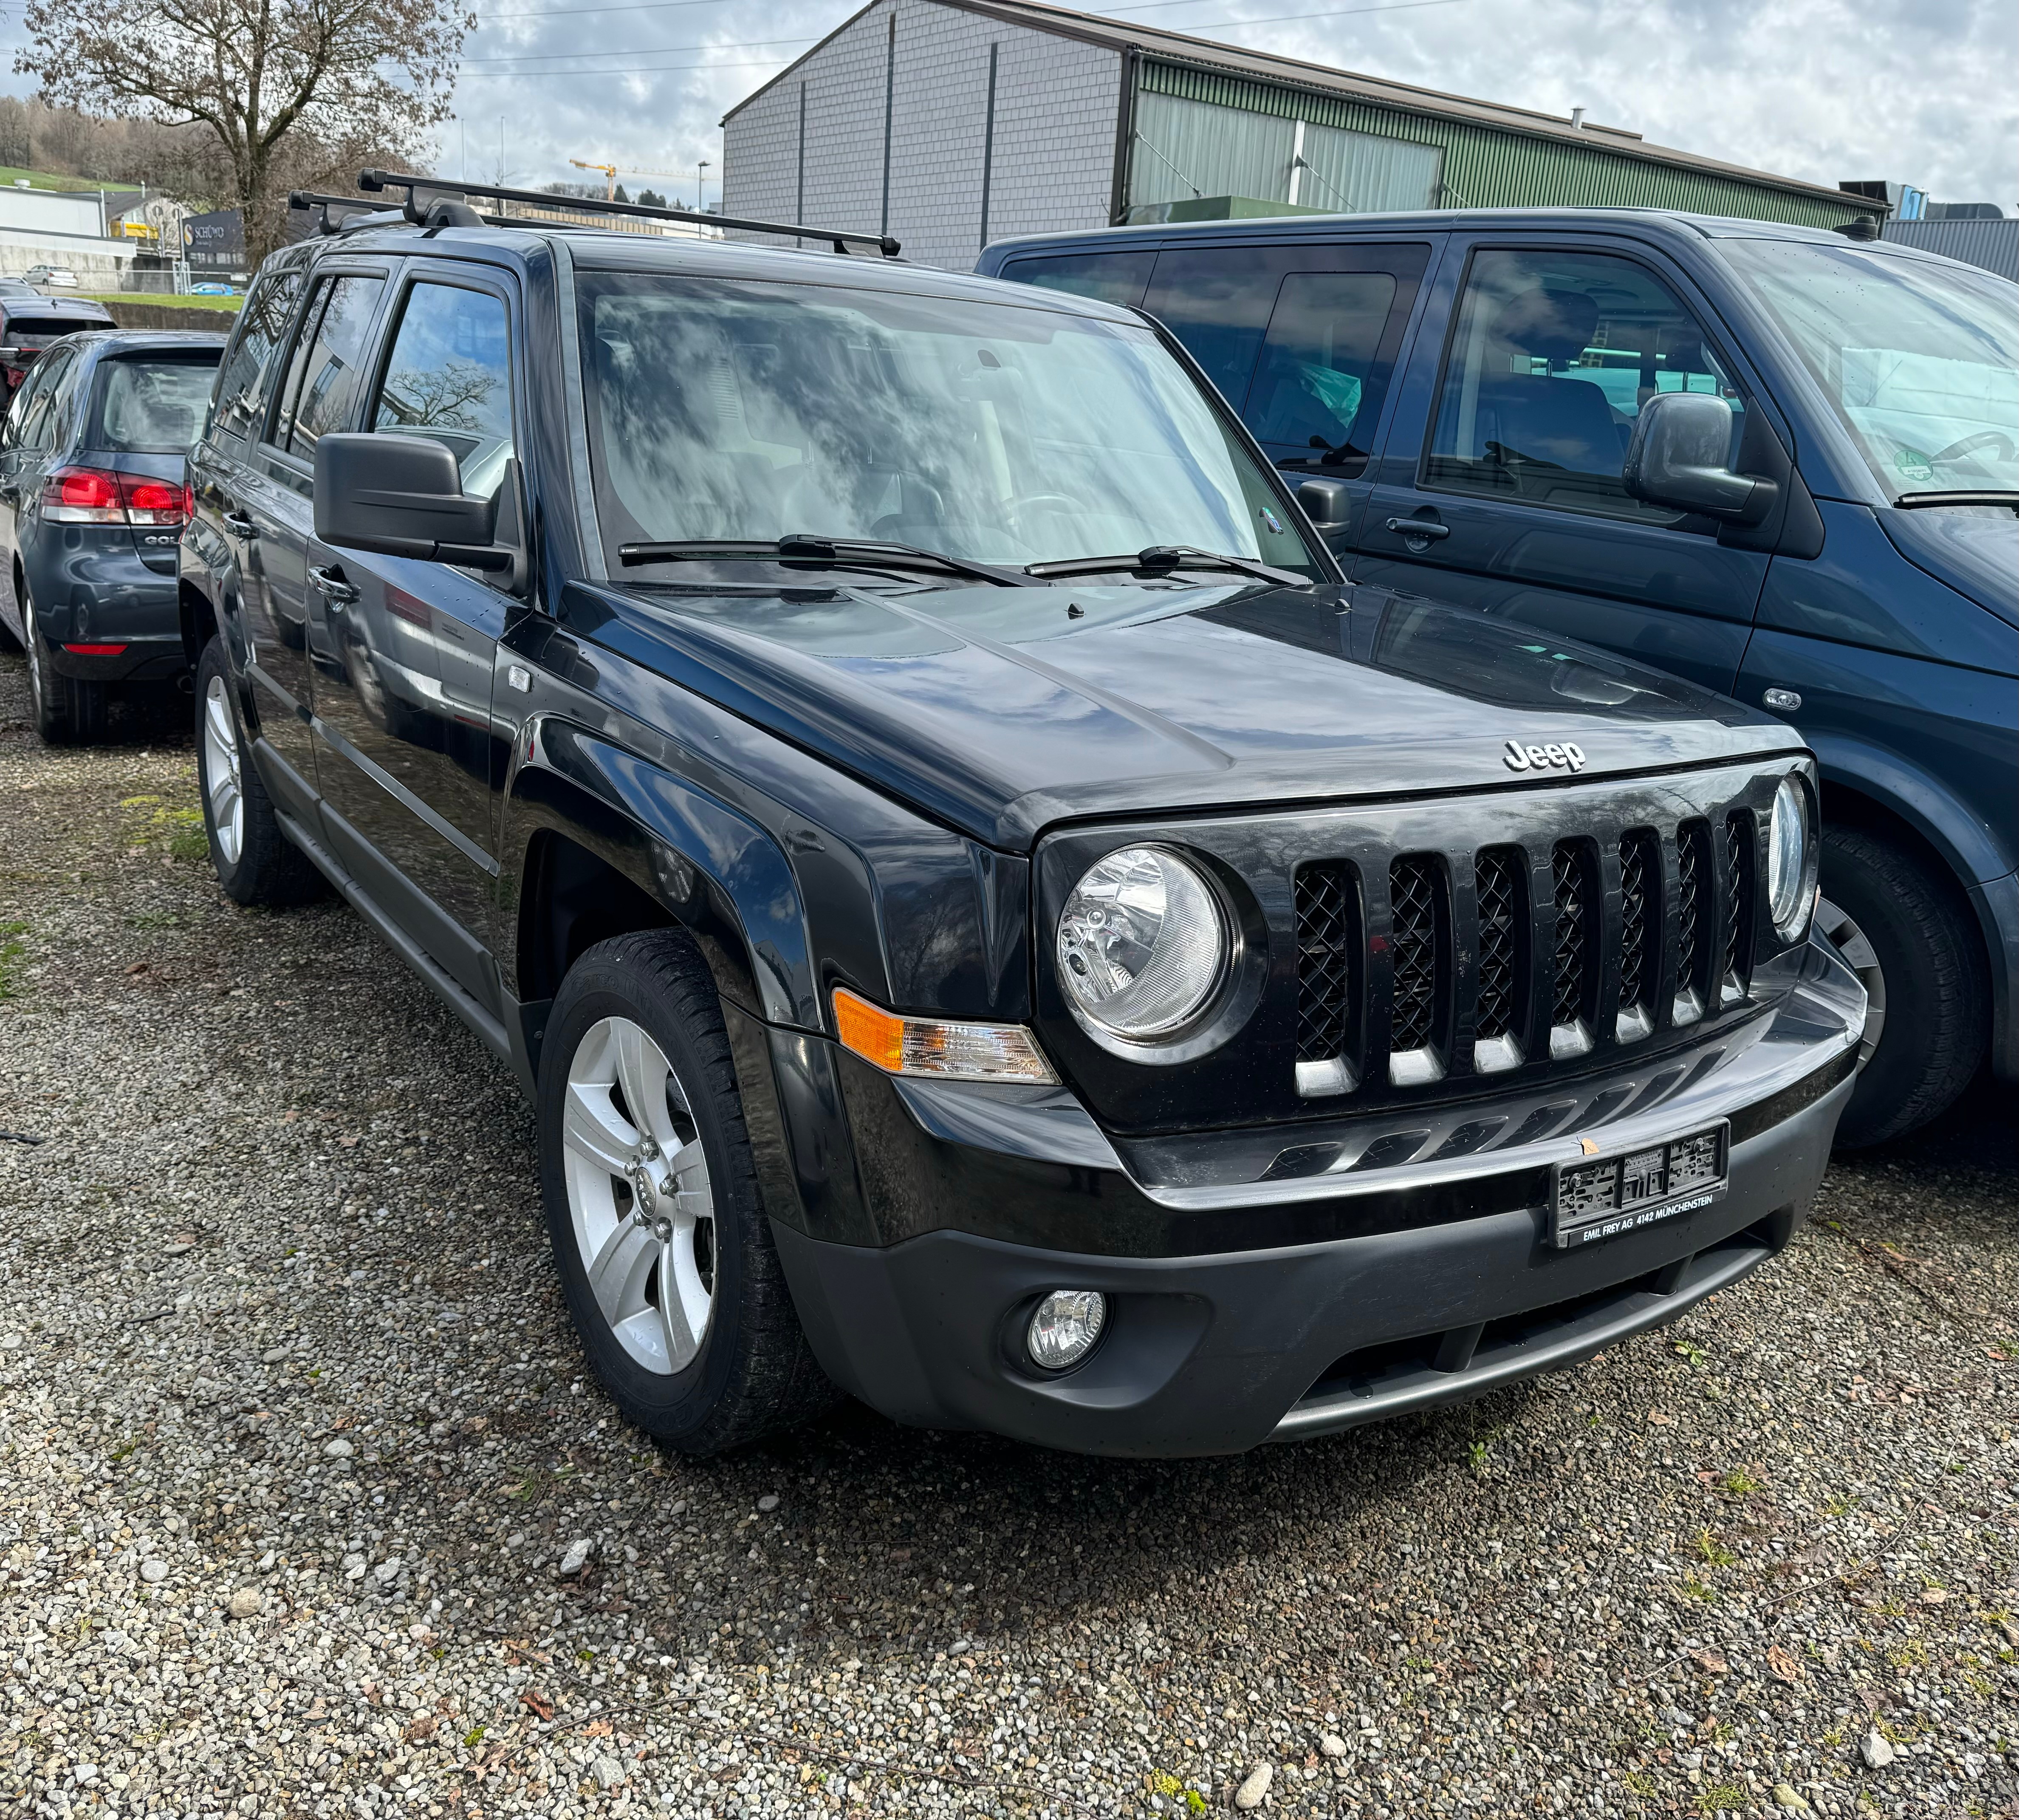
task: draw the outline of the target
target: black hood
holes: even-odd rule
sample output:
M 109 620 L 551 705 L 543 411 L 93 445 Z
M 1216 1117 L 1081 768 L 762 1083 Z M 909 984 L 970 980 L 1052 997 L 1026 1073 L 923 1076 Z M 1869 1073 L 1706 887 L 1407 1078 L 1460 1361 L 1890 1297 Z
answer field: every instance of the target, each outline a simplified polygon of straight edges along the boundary
M 1023 589 L 963 586 L 884 594 L 844 584 L 734 594 L 667 589 L 568 589 L 561 618 L 571 631 L 699 692 L 990 845 L 1024 851 L 1047 827 L 1073 819 L 1396 796 L 1568 780 L 1568 768 L 1514 772 L 1505 747 L 1574 744 L 1584 777 L 1640 774 L 1801 747 L 1788 727 L 1687 683 L 1519 625 L 1371 588 L 1238 585 Z

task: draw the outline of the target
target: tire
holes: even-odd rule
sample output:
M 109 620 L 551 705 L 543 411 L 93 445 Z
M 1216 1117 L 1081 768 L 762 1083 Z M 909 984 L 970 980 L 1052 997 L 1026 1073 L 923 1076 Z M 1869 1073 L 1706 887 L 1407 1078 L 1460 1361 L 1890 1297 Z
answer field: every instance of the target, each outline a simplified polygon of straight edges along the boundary
M 1903 847 L 1862 828 L 1826 825 L 1822 834 L 1821 931 L 1835 942 L 1866 984 L 1869 1003 L 1865 1048 L 1854 1092 L 1839 1126 L 1836 1143 L 1844 1148 L 1863 1148 L 1903 1135 L 1935 1118 L 1956 1100 L 1979 1066 L 1988 1041 L 1988 984 L 1978 933 L 1951 885 Z
M 627 1419 L 686 1455 L 712 1456 L 821 1412 L 837 1398 L 807 1345 L 770 1238 L 717 995 L 705 964 L 684 934 L 662 929 L 623 935 L 589 948 L 568 972 L 553 1007 L 542 1056 L 537 1110 L 542 1193 L 552 1244 L 573 1321 L 596 1374 Z
M 54 672 L 49 645 L 38 625 L 33 604 L 24 589 L 19 596 L 27 662 L 31 716 L 38 735 L 45 745 L 56 745 L 96 742 L 105 736 L 110 691 L 105 683 L 64 677 Z
M 321 895 L 327 887 L 311 861 L 286 837 L 250 755 L 237 709 L 235 693 L 222 639 L 213 636 L 201 654 L 195 683 L 196 741 L 199 786 L 212 867 L 226 894 L 240 904 L 281 907 L 307 902 Z

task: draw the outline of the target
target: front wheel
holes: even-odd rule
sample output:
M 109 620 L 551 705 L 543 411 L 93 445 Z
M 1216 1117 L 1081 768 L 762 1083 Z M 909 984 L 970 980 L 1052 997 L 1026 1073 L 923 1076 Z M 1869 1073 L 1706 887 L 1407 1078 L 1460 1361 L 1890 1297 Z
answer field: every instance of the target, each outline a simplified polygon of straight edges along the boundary
M 538 1110 L 543 1198 L 553 1247 L 575 1325 L 598 1377 L 628 1419 L 687 1454 L 710 1456 L 821 1412 L 835 1396 L 806 1343 L 767 1228 L 719 1001 L 706 966 L 688 938 L 676 930 L 650 930 L 621 937 L 591 948 L 571 969 L 554 1002 L 542 1053 Z
M 1954 1102 L 1981 1062 L 1988 1038 L 1987 981 L 1979 936 L 1952 887 L 1901 846 L 1864 828 L 1829 825 L 1823 830 L 1818 930 L 1834 944 L 1866 989 L 1868 1005 L 1856 1085 L 1838 1128 L 1838 1144 L 1861 1148 L 1902 1135 L 1933 1119 Z

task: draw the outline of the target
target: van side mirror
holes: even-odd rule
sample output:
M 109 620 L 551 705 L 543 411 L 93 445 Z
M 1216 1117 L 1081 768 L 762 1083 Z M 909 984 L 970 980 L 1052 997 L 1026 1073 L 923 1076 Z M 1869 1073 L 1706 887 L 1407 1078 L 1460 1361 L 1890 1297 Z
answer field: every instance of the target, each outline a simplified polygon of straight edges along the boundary
M 1642 406 L 1623 464 L 1622 480 L 1628 495 L 1651 505 L 1708 515 L 1743 525 L 1760 523 L 1771 509 L 1779 490 L 1771 480 L 1736 473 L 1727 465 L 1734 415 L 1727 401 L 1709 393 L 1657 393 Z
M 325 433 L 316 443 L 313 511 L 317 539 L 332 546 L 440 562 L 488 571 L 512 568 L 517 553 L 495 543 L 496 501 L 463 494 L 455 456 L 444 444 L 428 437 L 376 433 Z
M 1296 502 L 1320 532 L 1343 530 L 1349 521 L 1352 499 L 1347 488 L 1339 480 L 1325 478 L 1313 478 L 1303 480 L 1296 488 Z

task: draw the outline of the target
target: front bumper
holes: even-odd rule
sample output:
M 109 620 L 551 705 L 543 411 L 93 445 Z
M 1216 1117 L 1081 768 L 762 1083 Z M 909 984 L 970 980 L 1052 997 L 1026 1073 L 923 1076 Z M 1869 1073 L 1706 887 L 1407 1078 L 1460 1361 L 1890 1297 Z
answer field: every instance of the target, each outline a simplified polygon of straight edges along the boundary
M 1546 1140 L 1482 1155 L 1230 1184 L 1149 1184 L 1071 1120 L 1057 1119 L 1051 1158 L 1032 1154 L 1054 1105 L 1020 1121 L 1002 1100 L 904 1087 L 904 1129 L 858 1078 L 843 1077 L 859 1175 L 887 1231 L 894 1198 L 915 1231 L 895 1244 L 835 1243 L 774 1219 L 778 1248 L 801 1317 L 821 1365 L 841 1387 L 894 1419 L 926 1427 L 981 1429 L 1074 1451 L 1147 1457 L 1220 1454 L 1472 1398 L 1507 1382 L 1577 1362 L 1630 1334 L 1660 1325 L 1756 1267 L 1788 1244 L 1807 1213 L 1850 1088 L 1863 994 L 1840 960 L 1811 943 L 1798 983 L 1732 1052 L 1671 1093 L 1620 1099 L 1605 1083 Z M 1567 1252 L 1546 1243 L 1544 1202 L 1550 1169 L 1598 1131 L 1606 1151 L 1679 1134 L 1722 1117 L 1732 1121 L 1727 1194 L 1698 1211 Z M 1055 1288 L 1099 1289 L 1111 1298 L 1107 1331 L 1085 1365 L 1049 1378 L 1023 1361 L 1020 1335 L 1038 1296 Z M 1028 1242 L 1073 1224 L 1100 1230 L 1101 1248 Z M 1158 1240 L 1190 1234 L 1197 1248 L 1173 1254 Z

